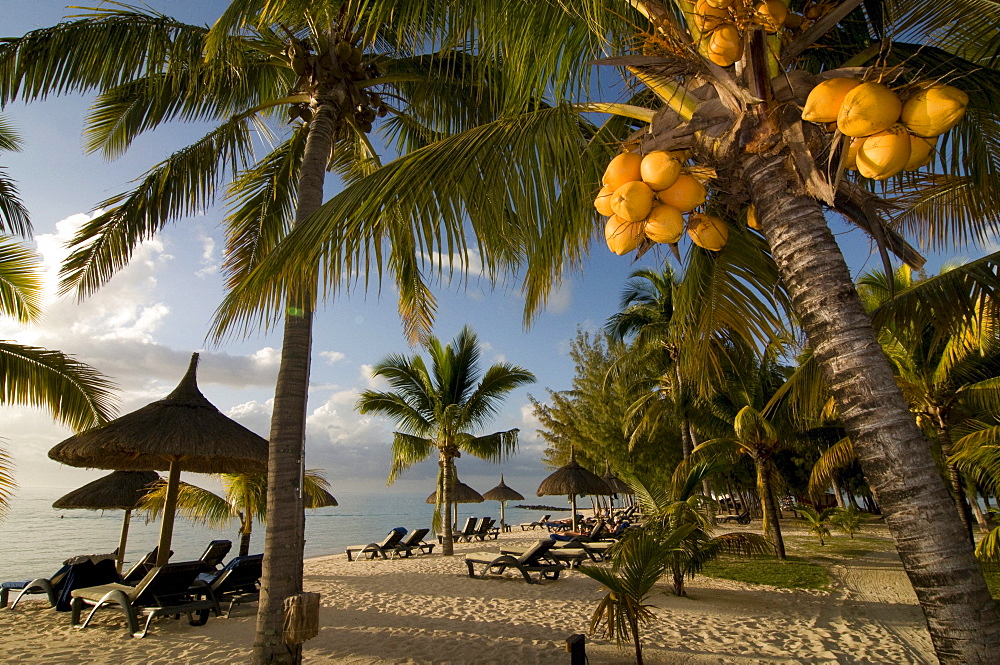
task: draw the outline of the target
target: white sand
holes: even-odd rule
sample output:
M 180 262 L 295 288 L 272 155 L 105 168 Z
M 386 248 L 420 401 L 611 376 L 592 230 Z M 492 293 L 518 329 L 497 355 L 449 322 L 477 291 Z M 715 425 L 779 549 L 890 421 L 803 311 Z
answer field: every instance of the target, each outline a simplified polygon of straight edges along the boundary
M 497 549 L 496 542 L 457 545 L 458 556 L 448 559 L 435 555 L 400 560 L 347 562 L 343 555 L 310 559 L 306 565 L 306 589 L 322 593 L 320 636 L 306 643 L 305 662 L 366 665 L 436 663 L 569 663 L 563 640 L 572 633 L 586 633 L 591 615 L 601 592 L 597 583 L 575 571 L 540 585 L 527 585 L 520 576 L 479 580 L 468 579 L 461 553 Z M 655 597 L 657 621 L 642 632 L 647 663 L 936 663 L 920 609 L 894 553 L 878 553 L 834 567 L 835 587 L 831 592 L 799 592 L 698 577 L 690 583 L 687 599 L 665 594 Z M 146 639 L 130 639 L 119 611 L 103 611 L 85 631 L 69 626 L 69 613 L 56 613 L 43 601 L 23 601 L 16 610 L 0 610 L 0 663 L 222 664 L 246 662 L 253 638 L 255 605 L 240 605 L 229 619 L 212 617 L 205 627 L 191 627 L 183 620 L 157 619 Z M 594 636 L 588 636 L 587 652 L 592 665 L 634 662 L 630 646 L 625 652 Z M 530 544 L 532 532 L 504 534 L 503 545 Z

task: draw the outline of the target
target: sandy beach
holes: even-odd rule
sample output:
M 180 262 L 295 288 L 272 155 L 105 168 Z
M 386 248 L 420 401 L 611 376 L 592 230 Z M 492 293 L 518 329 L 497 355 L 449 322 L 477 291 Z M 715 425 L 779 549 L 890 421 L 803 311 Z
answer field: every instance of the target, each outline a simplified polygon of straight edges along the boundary
M 598 583 L 572 570 L 556 581 L 531 586 L 518 577 L 469 579 L 461 559 L 464 552 L 498 550 L 496 541 L 457 545 L 454 559 L 433 555 L 407 559 L 348 562 L 343 554 L 311 559 L 306 562 L 306 589 L 321 593 L 321 634 L 304 645 L 307 663 L 366 665 L 433 663 L 569 663 L 564 640 L 573 633 L 586 633 L 590 617 L 601 594 Z M 891 550 L 831 564 L 834 587 L 828 591 L 795 591 L 697 576 L 690 584 L 686 599 L 659 593 L 654 600 L 657 621 L 644 630 L 644 655 L 648 663 L 936 663 L 920 609 L 895 553 Z M 245 663 L 253 637 L 255 605 L 239 606 L 228 619 L 212 617 L 206 626 L 192 628 L 183 620 L 158 619 L 145 639 L 128 638 L 120 611 L 105 611 L 84 631 L 69 626 L 69 614 L 56 612 L 34 599 L 0 612 L 0 661 L 16 663 L 214 664 Z M 634 662 L 631 650 L 621 651 L 613 644 L 588 634 L 587 654 L 592 665 Z M 543 533 L 515 531 L 501 536 L 503 546 L 527 545 Z

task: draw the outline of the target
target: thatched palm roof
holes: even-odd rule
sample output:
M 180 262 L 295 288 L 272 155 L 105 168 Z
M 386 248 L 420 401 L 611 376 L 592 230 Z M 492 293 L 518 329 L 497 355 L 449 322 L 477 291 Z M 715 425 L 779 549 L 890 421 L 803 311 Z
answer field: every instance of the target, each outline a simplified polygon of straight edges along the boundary
M 484 499 L 489 500 L 503 501 L 516 500 L 523 500 L 524 496 L 506 485 L 501 474 L 501 479 L 500 484 L 482 495 Z
M 602 478 L 612 491 L 613 494 L 635 494 L 632 490 L 625 482 L 618 478 L 612 473 L 609 470 Z
M 70 437 L 50 450 L 49 458 L 72 466 L 140 471 L 169 469 L 171 461 L 178 461 L 183 470 L 204 473 L 226 473 L 259 472 L 266 470 L 267 441 L 223 414 L 203 396 L 197 385 L 196 376 L 198 356 L 195 352 L 186 374 L 174 391 L 164 398 L 105 424 Z
M 55 509 L 128 510 L 134 509 L 153 484 L 159 480 L 159 475 L 152 471 L 115 471 L 64 495 L 52 504 Z
M 452 498 L 452 503 L 482 503 L 485 498 L 475 490 L 464 483 L 458 481 L 453 485 Z M 436 490 L 427 497 L 426 503 L 431 504 L 436 503 Z
M 558 469 L 542 481 L 537 490 L 537 496 L 554 495 L 607 495 L 613 493 L 601 477 L 580 466 L 575 459 L 575 455 L 571 453 L 571 459 L 569 463 Z

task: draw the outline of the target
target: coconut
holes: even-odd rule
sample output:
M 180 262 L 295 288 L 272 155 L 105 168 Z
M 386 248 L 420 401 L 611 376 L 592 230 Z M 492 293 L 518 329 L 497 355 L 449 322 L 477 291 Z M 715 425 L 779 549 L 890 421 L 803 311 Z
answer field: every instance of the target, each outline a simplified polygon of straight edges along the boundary
M 899 119 L 902 108 L 902 104 L 897 96 L 884 84 L 873 82 L 865 82 L 847 92 L 844 98 L 837 118 L 838 128 L 845 135 L 854 137 L 868 136 L 887 129 Z
M 847 146 L 847 152 L 845 158 L 844 165 L 846 170 L 857 171 L 857 158 L 858 152 L 866 137 L 852 138 Z
M 727 9 L 733 4 L 734 0 L 705 0 L 708 5 L 714 8 L 719 9 Z
M 727 67 L 738 61 L 742 56 L 744 45 L 742 36 L 738 28 L 733 23 L 723 23 L 712 32 L 708 40 L 708 58 L 720 66 Z
M 680 173 L 681 167 L 680 161 L 672 154 L 664 151 L 655 151 L 646 155 L 641 162 L 640 170 L 643 181 L 655 191 L 663 190 L 671 186 L 676 180 Z
M 964 116 L 970 98 L 965 92 L 952 86 L 935 84 L 926 87 L 918 92 L 903 105 L 901 117 L 903 122 L 912 134 L 923 137 L 935 137 L 954 127 Z
M 631 152 L 626 152 L 618 155 L 612 159 L 607 168 L 603 177 L 603 184 L 609 186 L 614 190 L 616 190 L 625 183 L 632 181 L 637 181 L 641 179 L 640 166 L 643 157 L 637 153 Z
M 665 205 L 654 206 L 645 222 L 644 231 L 647 238 L 658 243 L 676 243 L 684 233 L 684 220 L 680 211 L 676 207 Z
M 689 174 L 680 174 L 672 186 L 656 194 L 661 203 L 673 206 L 682 212 L 689 212 L 706 201 L 706 189 L 702 183 Z
M 848 92 L 861 84 L 860 80 L 852 78 L 834 77 L 820 82 L 810 91 L 805 103 L 802 115 L 803 120 L 819 123 L 826 123 L 836 121 L 838 117 L 844 98 Z
M 711 251 L 718 251 L 725 247 L 728 239 L 728 228 L 725 222 L 719 218 L 711 215 L 697 213 L 690 216 L 687 229 L 687 233 L 694 243 L 698 246 Z
M 609 216 L 615 214 L 610 205 L 611 199 L 611 195 L 616 191 L 606 184 L 600 191 L 594 202 L 594 205 L 597 211 L 603 216 Z
M 937 141 L 937 137 L 931 138 L 927 138 L 916 136 L 910 133 L 911 150 L 909 159 L 903 170 L 908 171 L 917 170 L 929 164 L 933 156 L 933 151 L 936 146 Z
M 643 224 L 639 222 L 632 222 L 625 220 L 613 214 L 607 221 L 605 228 L 605 236 L 608 247 L 614 254 L 621 255 L 629 253 L 637 248 L 643 236 Z
M 751 204 L 748 208 L 746 218 L 747 226 L 758 231 L 762 231 L 762 227 L 756 213 L 755 206 Z
M 754 21 L 763 26 L 768 33 L 775 33 L 783 27 L 788 14 L 788 7 L 780 0 L 766 0 L 756 6 Z
M 697 28 L 703 32 L 707 32 L 713 30 L 728 18 L 728 12 L 726 9 L 714 7 L 706 0 L 698 0 L 694 9 L 694 21 Z
M 859 173 L 864 177 L 876 180 L 884 180 L 902 171 L 909 161 L 911 150 L 910 137 L 905 127 L 901 123 L 896 123 L 886 130 L 873 135 L 866 138 L 857 153 L 857 165 Z
M 626 183 L 614 191 L 611 197 L 610 206 L 614 214 L 630 222 L 640 222 L 649 215 L 655 196 L 653 191 L 646 183 L 639 181 L 633 181 Z

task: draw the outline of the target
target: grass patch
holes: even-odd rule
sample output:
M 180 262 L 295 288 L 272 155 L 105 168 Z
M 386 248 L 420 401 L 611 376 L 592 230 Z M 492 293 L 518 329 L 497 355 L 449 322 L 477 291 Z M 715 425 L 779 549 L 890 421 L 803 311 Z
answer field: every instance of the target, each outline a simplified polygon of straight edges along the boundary
M 819 564 L 813 563 L 799 557 L 790 557 L 784 561 L 776 559 L 720 559 L 706 563 L 702 573 L 707 576 L 756 584 L 763 584 L 782 588 L 826 590 L 831 586 L 831 579 L 825 568 Z

